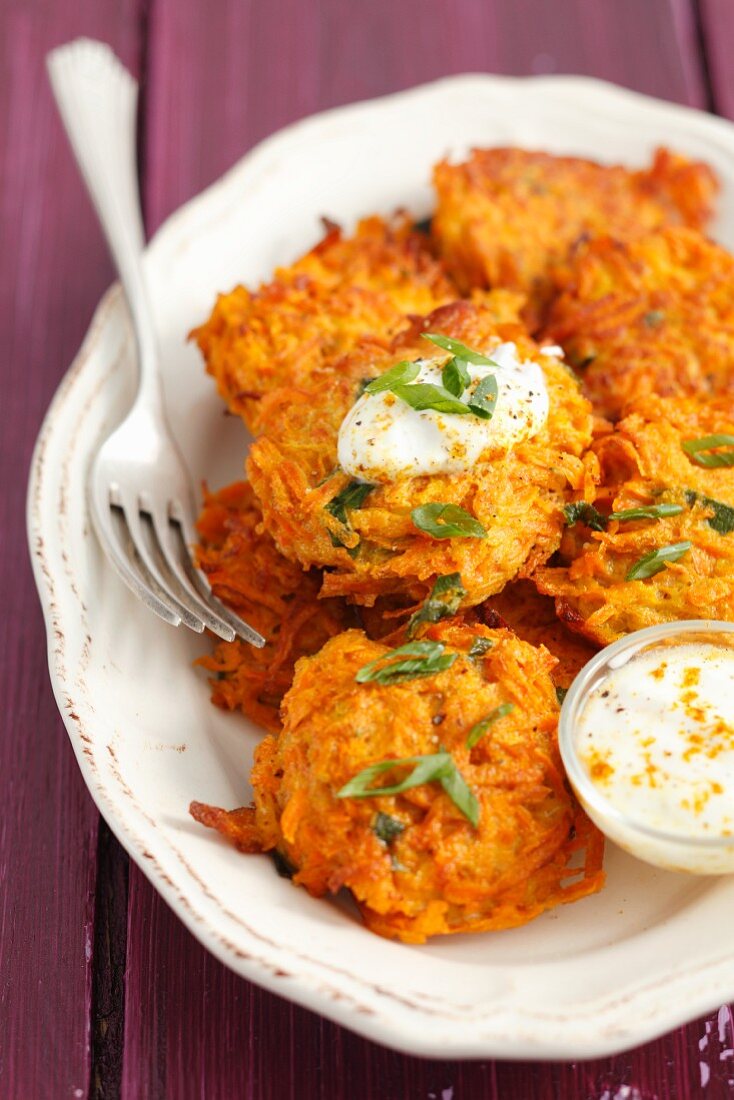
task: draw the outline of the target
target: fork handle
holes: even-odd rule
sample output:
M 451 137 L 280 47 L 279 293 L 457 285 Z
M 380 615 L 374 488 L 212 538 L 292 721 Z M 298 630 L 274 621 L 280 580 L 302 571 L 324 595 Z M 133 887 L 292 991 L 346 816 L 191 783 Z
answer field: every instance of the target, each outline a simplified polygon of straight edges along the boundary
M 112 254 L 127 300 L 133 323 L 139 356 L 139 390 L 153 406 L 162 409 L 157 343 L 142 261 L 145 239 L 138 190 L 135 142 L 138 84 L 107 45 L 90 39 L 81 38 L 53 50 L 47 57 L 47 67 L 53 92 L 72 148 Z

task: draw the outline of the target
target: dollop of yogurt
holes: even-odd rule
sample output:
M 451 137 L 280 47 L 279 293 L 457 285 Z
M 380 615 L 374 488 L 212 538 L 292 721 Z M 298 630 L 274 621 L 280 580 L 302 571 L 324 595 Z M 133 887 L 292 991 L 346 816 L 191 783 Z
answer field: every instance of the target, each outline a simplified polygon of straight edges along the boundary
M 535 436 L 545 425 L 549 410 L 549 396 L 542 368 L 532 360 L 520 360 L 515 343 L 507 342 L 483 351 L 497 366 L 467 364 L 470 382 L 460 399 L 467 405 L 475 389 L 488 374 L 495 374 L 498 392 L 492 419 L 482 419 L 476 416 L 415 409 L 392 392 L 364 393 L 343 420 L 338 436 L 338 460 L 342 469 L 353 477 L 367 481 L 384 482 L 426 474 L 454 473 L 469 469 L 492 452 L 503 452 L 525 439 Z M 420 372 L 414 382 L 442 386 L 442 369 L 447 360 L 444 356 L 440 359 L 420 359 Z

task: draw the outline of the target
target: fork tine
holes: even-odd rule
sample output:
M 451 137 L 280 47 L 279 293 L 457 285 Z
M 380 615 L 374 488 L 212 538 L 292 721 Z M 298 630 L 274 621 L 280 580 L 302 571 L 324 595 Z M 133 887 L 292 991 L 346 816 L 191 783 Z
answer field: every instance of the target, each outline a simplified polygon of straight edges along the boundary
M 133 567 L 130 560 L 130 548 L 122 548 L 122 539 L 112 531 L 113 517 L 108 503 L 101 505 L 90 493 L 90 510 L 96 535 L 106 555 L 119 577 L 136 596 L 151 610 L 170 625 L 177 626 L 182 622 L 181 617 L 172 607 L 157 596 L 143 579 L 138 569 Z M 124 523 L 121 515 L 119 522 Z
M 207 627 L 226 641 L 233 641 L 237 635 L 235 629 L 215 612 L 203 598 L 195 587 L 181 561 L 180 545 L 181 541 L 180 528 L 177 534 L 172 531 L 174 523 L 178 529 L 178 523 L 159 510 L 151 510 L 150 516 L 159 547 L 168 567 L 176 578 L 186 596 Z
M 261 648 L 266 644 L 263 636 L 214 595 L 206 576 L 195 564 L 190 549 L 197 541 L 192 527 L 179 507 L 174 515 L 181 552 L 181 560 L 192 583 L 200 594 L 216 611 L 220 616 L 235 632 L 242 639 L 257 648 Z
M 189 609 L 171 590 L 171 581 L 165 575 L 150 549 L 137 503 L 127 494 L 121 492 L 118 487 L 116 495 L 123 513 L 133 547 L 150 577 L 161 591 L 160 593 L 172 607 L 186 626 L 198 633 L 203 633 L 205 623 Z

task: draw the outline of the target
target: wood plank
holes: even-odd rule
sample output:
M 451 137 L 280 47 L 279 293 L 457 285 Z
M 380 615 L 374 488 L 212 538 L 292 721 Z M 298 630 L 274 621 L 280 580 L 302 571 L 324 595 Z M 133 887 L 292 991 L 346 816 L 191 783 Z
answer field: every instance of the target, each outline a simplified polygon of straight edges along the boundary
M 60 379 L 78 347 L 96 302 L 112 278 L 105 248 L 66 145 L 46 81 L 42 59 L 49 48 L 83 32 L 107 39 L 133 67 L 138 53 L 138 16 L 134 0 L 76 0 L 74 6 L 57 0 L 5 3 L 0 14 L 2 65 L 0 69 L 0 234 L 3 261 L 0 272 L 0 328 L 2 332 L 3 424 L 0 434 L 0 538 L 3 547 L 0 556 L 0 699 L 0 804 L 3 808 L 0 839 L 0 1096 L 10 1099 L 87 1096 L 89 1069 L 89 1021 L 98 815 L 84 787 L 49 685 L 44 630 L 25 543 L 24 497 L 30 454 L 43 414 Z
M 734 119 L 734 81 L 732 77 L 731 59 L 734 48 L 734 22 L 731 2 L 727 0 L 699 0 L 702 36 L 708 61 L 708 73 L 714 110 L 719 114 L 730 119 Z
M 155 228 L 178 205 L 217 177 L 255 142 L 288 122 L 325 107 L 394 90 L 456 72 L 469 70 L 526 74 L 551 71 L 588 73 L 680 102 L 703 106 L 707 88 L 697 49 L 695 20 L 688 0 L 553 0 L 373 0 L 365 5 L 337 0 L 225 0 L 206 6 L 195 0 L 158 0 L 152 9 L 145 119 L 145 193 L 149 228 Z M 358 1038 L 235 977 L 212 958 L 186 932 L 135 868 L 131 868 L 127 972 L 123 1097 L 226 1099 L 240 1095 L 264 1100 L 428 1097 L 437 1100 L 463 1100 L 467 1097 L 644 1100 L 725 1096 L 727 1064 L 718 1057 L 732 1042 L 728 1032 L 719 1045 L 716 1016 L 694 1024 L 632 1054 L 595 1062 L 564 1065 L 435 1062 L 403 1057 Z

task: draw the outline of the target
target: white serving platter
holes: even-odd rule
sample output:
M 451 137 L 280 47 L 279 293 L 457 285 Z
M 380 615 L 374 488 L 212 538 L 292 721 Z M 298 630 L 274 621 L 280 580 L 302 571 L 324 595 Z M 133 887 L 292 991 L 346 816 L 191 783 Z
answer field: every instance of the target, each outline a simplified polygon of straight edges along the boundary
M 192 798 L 229 807 L 249 801 L 248 768 L 258 732 L 240 717 L 211 707 L 205 675 L 191 666 L 207 642 L 162 623 L 132 597 L 105 563 L 90 527 L 83 493 L 90 460 L 98 444 L 124 413 L 133 393 L 135 374 L 131 333 L 119 287 L 103 298 L 82 348 L 53 399 L 34 452 L 28 499 L 29 545 L 47 625 L 49 661 L 54 691 L 89 791 L 116 835 L 171 907 L 202 943 L 235 972 L 367 1036 L 404 1051 L 442 1058 L 475 1057 L 579 1059 L 610 1053 L 641 1043 L 734 997 L 734 878 L 694 878 L 657 871 L 608 846 L 606 887 L 599 895 L 551 912 L 523 928 L 492 934 L 444 938 L 416 948 L 370 935 L 347 908 L 311 897 L 276 875 L 268 858 L 243 856 L 189 819 L 186 808 Z M 734 246 L 734 127 L 717 119 L 582 78 L 461 76 L 380 100 L 331 111 L 297 124 L 262 143 L 216 184 L 171 217 L 147 249 L 146 264 L 161 342 L 166 395 L 172 423 L 193 475 L 217 486 L 240 475 L 248 440 L 238 420 L 227 418 L 186 332 L 207 315 L 217 292 L 266 278 L 277 263 L 289 261 L 318 239 L 321 214 L 350 226 L 359 215 L 406 207 L 419 218 L 431 211 L 430 166 L 444 154 L 461 155 L 472 145 L 513 144 L 640 166 L 660 143 L 711 163 L 724 184 L 715 236 Z

